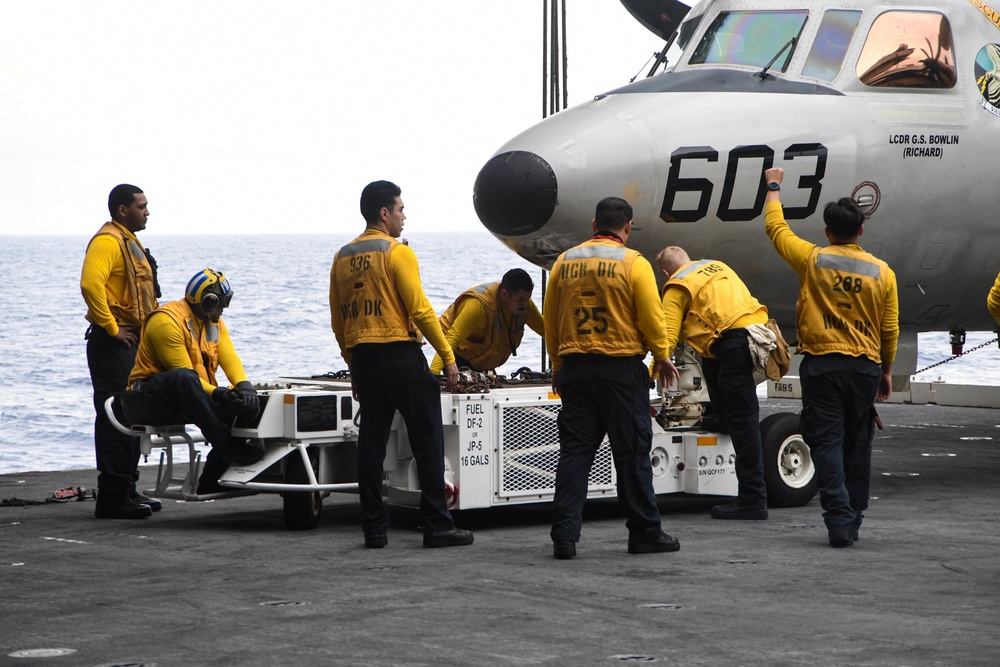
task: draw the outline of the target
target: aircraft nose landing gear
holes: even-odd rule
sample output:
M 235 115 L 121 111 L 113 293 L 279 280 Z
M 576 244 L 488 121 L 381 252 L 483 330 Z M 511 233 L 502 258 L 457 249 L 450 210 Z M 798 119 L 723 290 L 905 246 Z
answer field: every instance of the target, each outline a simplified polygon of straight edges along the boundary
M 814 497 L 817 491 L 817 483 L 815 477 L 815 468 L 808 445 L 803 440 L 799 426 L 799 415 L 791 413 L 777 413 L 762 420 L 760 424 L 761 440 L 764 462 L 764 472 L 768 496 L 768 504 L 773 507 L 792 507 L 804 505 Z

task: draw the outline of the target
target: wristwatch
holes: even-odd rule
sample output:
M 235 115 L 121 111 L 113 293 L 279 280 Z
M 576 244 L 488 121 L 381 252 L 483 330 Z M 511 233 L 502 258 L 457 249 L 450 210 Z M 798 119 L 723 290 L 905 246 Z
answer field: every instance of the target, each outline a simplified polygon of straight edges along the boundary
M 773 182 L 773 181 L 768 183 L 768 189 L 772 191 L 778 191 L 780 190 L 780 186 L 778 182 Z

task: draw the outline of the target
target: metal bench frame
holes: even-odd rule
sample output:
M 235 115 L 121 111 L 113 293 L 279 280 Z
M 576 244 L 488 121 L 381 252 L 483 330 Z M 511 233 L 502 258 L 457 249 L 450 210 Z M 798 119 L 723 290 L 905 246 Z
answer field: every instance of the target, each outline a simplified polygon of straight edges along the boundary
M 192 425 L 192 431 L 188 430 L 188 424 L 123 424 L 114 412 L 113 407 L 116 396 L 111 396 L 104 402 L 104 409 L 112 425 L 123 434 L 138 437 L 141 453 L 148 457 L 153 448 L 162 448 L 157 475 L 156 488 L 144 490 L 144 494 L 156 497 L 190 501 L 208 500 L 249 494 L 253 492 L 235 490 L 233 491 L 199 495 L 196 490 L 203 467 L 202 454 L 196 450 L 196 444 L 207 442 L 202 432 Z M 174 445 L 187 445 L 190 463 L 186 474 L 182 477 L 175 473 L 174 458 Z

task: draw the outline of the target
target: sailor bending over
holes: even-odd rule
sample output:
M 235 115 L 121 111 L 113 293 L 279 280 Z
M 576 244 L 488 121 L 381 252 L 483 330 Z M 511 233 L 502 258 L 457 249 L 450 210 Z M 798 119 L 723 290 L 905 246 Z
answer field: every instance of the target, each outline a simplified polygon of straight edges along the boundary
M 528 273 L 521 268 L 509 270 L 498 283 L 487 283 L 465 290 L 439 319 L 449 346 L 454 352 L 457 365 L 481 372 L 491 371 L 503 365 L 516 351 L 522 340 L 526 324 L 544 339 L 544 322 L 541 314 L 532 299 L 533 283 Z M 431 365 L 432 372 L 440 374 L 443 364 L 440 355 L 435 355 Z
M 717 519 L 762 520 L 768 517 L 766 490 L 759 425 L 759 410 L 749 327 L 762 327 L 767 320 L 767 309 L 754 298 L 736 272 L 721 261 L 703 259 L 693 262 L 684 249 L 670 245 L 658 254 L 657 263 L 667 279 L 662 298 L 667 324 L 668 349 L 672 355 L 679 339 L 684 339 L 702 358 L 702 368 L 718 430 L 730 434 L 736 454 L 736 471 L 738 483 L 738 495 L 736 501 L 712 507 L 711 516 Z

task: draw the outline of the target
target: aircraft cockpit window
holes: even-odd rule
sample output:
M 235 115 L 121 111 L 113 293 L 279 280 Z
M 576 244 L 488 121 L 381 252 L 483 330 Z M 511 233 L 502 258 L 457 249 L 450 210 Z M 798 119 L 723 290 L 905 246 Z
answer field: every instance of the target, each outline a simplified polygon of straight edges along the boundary
M 857 64 L 857 74 L 863 84 L 874 87 L 930 88 L 953 88 L 957 79 L 954 60 L 954 47 L 950 25 L 946 17 L 936 12 L 924 12 L 895 10 L 883 13 L 873 22 Z
M 803 76 L 816 78 L 829 82 L 833 81 L 839 73 L 852 38 L 861 15 L 861 10 L 827 10 L 824 15 L 811 49 L 802 71 Z
M 677 40 L 678 45 L 681 50 L 685 49 L 698 26 L 699 26 L 704 15 L 703 14 L 686 20 L 681 24 Z
M 736 11 L 720 13 L 708 28 L 689 60 L 689 64 L 727 64 L 764 68 L 793 39 L 797 40 L 808 15 L 807 11 Z M 794 47 L 784 49 L 784 56 L 771 66 L 770 70 L 785 71 L 794 51 Z

